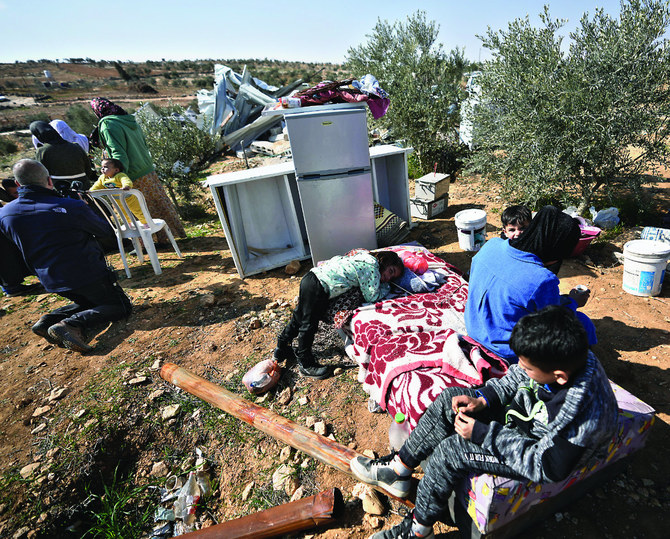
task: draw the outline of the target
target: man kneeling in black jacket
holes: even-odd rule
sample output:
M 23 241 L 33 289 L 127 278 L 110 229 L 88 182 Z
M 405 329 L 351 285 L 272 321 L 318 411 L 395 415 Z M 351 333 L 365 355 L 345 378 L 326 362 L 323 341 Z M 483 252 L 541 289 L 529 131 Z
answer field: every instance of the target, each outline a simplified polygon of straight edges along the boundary
M 59 308 L 43 316 L 32 328 L 33 332 L 51 342 L 82 353 L 92 350 L 86 339 L 86 331 L 128 316 L 133 308 L 130 301 L 118 283 L 114 272 L 106 264 L 103 252 L 97 240 L 114 234 L 108 223 L 92 211 L 83 201 L 60 197 L 54 190 L 53 182 L 44 166 L 32 159 L 22 159 L 15 164 L 13 170 L 15 178 L 19 184 L 19 198 L 0 209 L 0 231 L 13 241 L 21 251 L 26 262 L 48 292 L 56 293 L 72 301 L 72 304 Z

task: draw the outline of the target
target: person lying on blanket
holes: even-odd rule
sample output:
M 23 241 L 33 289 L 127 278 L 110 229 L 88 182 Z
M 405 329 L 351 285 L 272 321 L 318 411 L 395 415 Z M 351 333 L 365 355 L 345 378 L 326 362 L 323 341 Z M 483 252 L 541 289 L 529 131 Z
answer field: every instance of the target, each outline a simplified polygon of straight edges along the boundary
M 298 304 L 289 323 L 279 336 L 273 355 L 275 360 L 297 359 L 301 375 L 321 379 L 327 377 L 328 373 L 327 367 L 320 365 L 314 357 L 311 349 L 318 326 L 327 309 L 329 300 L 338 296 L 355 287 L 359 287 L 365 300 L 370 303 L 376 302 L 388 294 L 390 281 L 400 276 L 404 270 L 403 262 L 395 252 L 385 251 L 369 252 L 361 249 L 353 252 L 346 256 L 336 256 L 309 271 L 301 280 Z M 298 336 L 298 348 L 296 353 L 292 347 L 292 342 Z
M 510 343 L 519 360 L 502 378 L 489 380 L 480 390 L 456 387 L 445 389 L 429 407 L 398 453 L 375 459 L 358 456 L 350 461 L 350 468 L 358 479 L 383 488 L 393 495 L 403 498 L 409 495 L 411 471 L 424 459 L 428 459 L 424 476 L 419 483 L 414 511 L 397 527 L 374 534 L 371 539 L 423 537 L 433 538 L 433 525 L 448 510 L 448 500 L 455 486 L 470 474 L 488 473 L 520 480 L 551 482 L 564 480 L 576 467 L 604 454 L 616 430 L 618 410 L 615 396 L 602 366 L 589 350 L 586 332 L 572 311 L 562 306 L 548 306 L 519 320 L 512 332 Z
M 481 250 L 473 258 L 470 271 L 468 299 L 465 310 L 465 323 L 468 335 L 489 350 L 511 363 L 515 363 L 517 359 L 509 344 L 510 335 L 515 324 L 523 316 L 549 305 L 565 305 L 575 311 L 586 304 L 590 293 L 574 288 L 567 295 L 560 295 L 558 273 L 563 259 L 569 257 L 577 244 L 581 234 L 578 221 L 553 206 L 545 206 L 536 214 L 523 234 L 516 238 L 508 240 L 493 238 L 485 243 Z M 590 346 L 597 342 L 595 327 L 587 315 L 577 311 L 577 316 L 586 329 Z

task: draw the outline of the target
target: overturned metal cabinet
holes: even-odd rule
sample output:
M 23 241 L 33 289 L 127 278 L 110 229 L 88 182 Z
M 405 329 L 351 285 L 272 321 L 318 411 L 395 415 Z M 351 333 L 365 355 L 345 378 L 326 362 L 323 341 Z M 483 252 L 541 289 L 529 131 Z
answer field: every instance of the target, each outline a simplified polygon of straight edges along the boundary
M 237 270 L 241 278 L 286 265 L 291 261 L 310 258 L 292 161 L 275 165 L 211 176 L 203 183 L 210 189 Z

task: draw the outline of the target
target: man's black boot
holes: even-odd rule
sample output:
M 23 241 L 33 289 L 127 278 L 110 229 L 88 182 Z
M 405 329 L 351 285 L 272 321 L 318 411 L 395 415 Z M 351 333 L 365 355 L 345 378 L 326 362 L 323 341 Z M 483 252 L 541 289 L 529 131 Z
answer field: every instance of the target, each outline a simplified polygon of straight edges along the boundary
M 329 369 L 327 366 L 323 366 L 318 363 L 310 351 L 302 353 L 299 352 L 297 357 L 299 365 L 299 371 L 304 376 L 317 379 L 326 379 L 329 375 Z

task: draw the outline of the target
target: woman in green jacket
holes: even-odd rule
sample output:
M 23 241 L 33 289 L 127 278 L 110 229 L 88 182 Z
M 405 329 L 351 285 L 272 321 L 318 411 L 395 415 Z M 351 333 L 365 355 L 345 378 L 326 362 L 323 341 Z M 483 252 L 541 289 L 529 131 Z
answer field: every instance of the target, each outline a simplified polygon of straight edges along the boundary
M 134 187 L 142 192 L 146 200 L 151 216 L 165 220 L 173 234 L 177 237 L 187 237 L 178 214 L 157 175 L 141 128 L 136 122 L 134 116 L 130 115 L 121 107 L 103 98 L 98 97 L 91 101 L 92 110 L 100 120 L 98 124 L 98 132 L 99 140 L 109 157 L 117 159 L 123 163 L 124 171 L 131 179 Z M 163 230 L 156 234 L 159 243 L 165 243 L 169 240 Z

